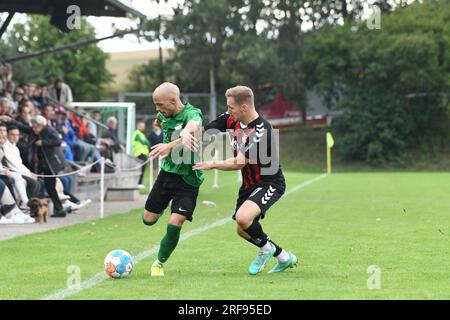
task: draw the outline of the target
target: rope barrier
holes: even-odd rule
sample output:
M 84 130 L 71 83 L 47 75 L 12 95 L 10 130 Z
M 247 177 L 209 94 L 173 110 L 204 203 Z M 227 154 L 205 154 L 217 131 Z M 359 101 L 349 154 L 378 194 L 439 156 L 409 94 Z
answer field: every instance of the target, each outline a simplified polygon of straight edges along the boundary
M 123 168 L 117 167 L 119 172 L 130 172 L 135 171 L 142 168 L 143 167 L 149 163 L 149 162 L 153 159 L 149 158 L 147 160 L 138 166 L 133 168 L 121 169 Z
M 67 173 L 56 175 L 45 175 L 35 174 L 33 173 L 34 176 L 44 178 L 55 178 L 67 176 L 71 176 L 82 172 L 86 170 L 91 168 L 97 164 L 101 163 L 102 159 L 100 159 L 90 164 L 75 171 Z M 16 172 L 22 175 L 27 175 L 28 173 L 23 172 L 8 168 L 9 167 L 4 166 L 4 168 L 5 168 L 12 172 Z

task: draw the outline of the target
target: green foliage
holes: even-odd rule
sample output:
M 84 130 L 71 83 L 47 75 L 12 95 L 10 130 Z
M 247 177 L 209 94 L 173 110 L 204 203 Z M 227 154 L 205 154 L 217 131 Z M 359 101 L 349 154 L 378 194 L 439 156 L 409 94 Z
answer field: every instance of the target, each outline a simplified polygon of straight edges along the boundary
M 14 70 L 14 78 L 19 82 L 43 82 L 48 84 L 52 83 L 55 77 L 60 77 L 71 86 L 75 99 L 79 101 L 97 101 L 103 98 L 105 86 L 112 80 L 112 75 L 106 70 L 106 62 L 109 56 L 94 44 L 74 50 L 66 50 L 53 54 L 39 57 L 24 62 L 20 61 L 13 64 Z M 50 24 L 48 17 L 38 16 L 31 16 L 26 24 L 15 24 L 8 34 L 7 41 L 1 45 L 9 48 L 8 57 L 19 55 L 23 53 L 37 52 L 83 40 L 95 39 L 95 30 L 86 20 L 82 18 L 81 28 L 73 30 L 66 35 Z
M 161 74 L 165 74 L 170 75 L 171 73 L 170 69 L 170 64 L 162 63 L 158 60 L 150 60 L 148 63 L 134 67 L 128 76 L 130 82 L 127 86 L 127 90 L 131 91 L 140 92 L 144 92 L 149 90 L 149 88 L 155 88 L 162 82 L 158 79 Z M 165 78 L 166 81 L 171 79 Z
M 343 27 L 327 27 L 318 32 L 312 32 L 305 38 L 305 65 L 308 75 L 308 84 L 315 87 L 326 96 L 329 106 L 344 110 L 346 114 L 335 123 L 340 136 L 339 143 L 344 156 L 349 159 L 368 161 L 374 164 L 383 164 L 387 162 L 402 163 L 407 160 L 405 154 L 408 149 L 425 141 L 427 137 L 448 135 L 448 122 L 447 95 L 450 90 L 449 76 L 450 72 L 450 31 L 448 22 L 450 18 L 450 5 L 443 1 L 428 1 L 424 4 L 414 4 L 407 8 L 398 9 L 391 14 L 382 16 L 382 30 L 370 30 L 363 24 L 347 24 Z
M 211 1 L 187 0 L 177 6 L 173 17 L 163 20 L 161 24 L 155 20 L 147 24 L 149 39 L 156 39 L 159 30 L 163 30 L 164 37 L 174 42 L 176 49 L 174 56 L 167 63 L 165 70 L 171 72 L 165 76 L 173 79 L 186 91 L 208 92 L 210 88 L 210 70 L 214 69 L 217 91 L 220 96 L 226 89 L 239 83 L 256 88 L 268 82 L 282 86 L 287 97 L 299 102 L 304 95 L 303 74 L 301 62 L 302 42 L 300 8 L 307 5 L 307 1 L 289 1 L 281 0 L 268 2 L 263 0 L 235 0 L 231 1 L 221 0 Z M 142 68 L 142 72 L 147 74 L 152 84 L 156 80 L 154 71 Z M 140 88 L 139 80 L 133 75 L 131 87 Z

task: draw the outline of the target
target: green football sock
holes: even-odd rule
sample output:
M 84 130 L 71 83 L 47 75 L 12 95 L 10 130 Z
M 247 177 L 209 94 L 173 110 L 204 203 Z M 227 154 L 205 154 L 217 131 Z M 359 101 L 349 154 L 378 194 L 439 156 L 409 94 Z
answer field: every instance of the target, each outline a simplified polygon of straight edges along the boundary
M 167 232 L 163 239 L 161 240 L 160 247 L 158 255 L 158 260 L 163 263 L 167 261 L 172 253 L 175 249 L 178 243 L 180 235 L 181 229 L 182 228 L 171 224 L 167 224 Z

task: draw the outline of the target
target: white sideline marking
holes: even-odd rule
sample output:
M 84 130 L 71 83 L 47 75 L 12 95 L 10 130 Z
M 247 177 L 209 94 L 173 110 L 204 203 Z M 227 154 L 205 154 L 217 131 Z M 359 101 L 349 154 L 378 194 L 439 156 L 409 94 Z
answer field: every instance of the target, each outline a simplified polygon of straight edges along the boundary
M 284 195 L 285 196 L 286 196 L 297 191 L 306 187 L 314 183 L 327 177 L 327 174 L 322 174 L 322 175 L 307 181 L 288 190 Z
M 63 289 L 59 290 L 41 298 L 41 300 L 62 300 L 68 297 L 81 292 L 85 290 L 93 287 L 100 283 L 109 278 L 104 272 L 100 272 L 95 275 L 88 280 L 84 281 L 80 284 L 80 289 Z M 185 233 L 180 236 L 180 241 L 183 241 L 191 237 L 199 234 L 209 230 L 223 225 L 230 221 L 232 221 L 231 216 L 223 219 L 219 220 L 207 225 L 194 229 Z M 315 178 L 314 178 L 294 187 L 286 192 L 284 196 L 288 195 L 306 187 L 326 177 L 328 175 L 324 174 Z M 135 257 L 134 262 L 136 264 L 148 257 L 158 252 L 159 246 L 155 246 L 149 250 L 143 252 L 139 254 Z

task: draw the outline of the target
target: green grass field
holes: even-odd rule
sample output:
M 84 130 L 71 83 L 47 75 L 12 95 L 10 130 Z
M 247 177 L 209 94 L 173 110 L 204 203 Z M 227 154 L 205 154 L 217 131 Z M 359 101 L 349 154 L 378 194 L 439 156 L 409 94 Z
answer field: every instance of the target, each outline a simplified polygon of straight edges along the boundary
M 272 208 L 263 222 L 264 230 L 278 243 L 301 258 L 299 267 L 280 274 L 263 273 L 254 277 L 247 275 L 246 269 L 258 250 L 235 235 L 235 226 L 232 221 L 200 233 L 182 241 L 165 267 L 166 276 L 162 278 L 150 278 L 149 273 L 155 253 L 135 265 L 133 274 L 128 278 L 120 280 L 106 279 L 89 288 L 66 298 L 71 299 L 450 299 L 450 260 L 449 256 L 450 218 L 450 173 L 369 173 L 341 174 L 337 173 L 287 195 Z M 0 255 L 4 271 L 0 275 L 0 299 L 40 299 L 67 286 L 67 266 L 74 265 L 81 267 L 81 278 L 84 282 L 103 270 L 103 257 L 112 249 L 123 248 L 135 256 L 157 246 L 165 230 L 166 215 L 155 227 L 145 227 L 141 221 L 141 209 L 129 213 L 61 229 L 0 242 Z M 234 206 L 238 186 L 235 173 L 220 173 L 222 189 L 209 191 L 212 181 L 208 179 L 202 189 L 193 222 L 182 229 L 185 233 L 230 216 Z M 381 289 L 372 291 L 367 288 L 368 268 L 376 264 L 381 270 Z M 318 174 L 286 173 L 288 190 L 318 176 Z M 201 206 L 202 199 L 217 202 L 217 208 Z

